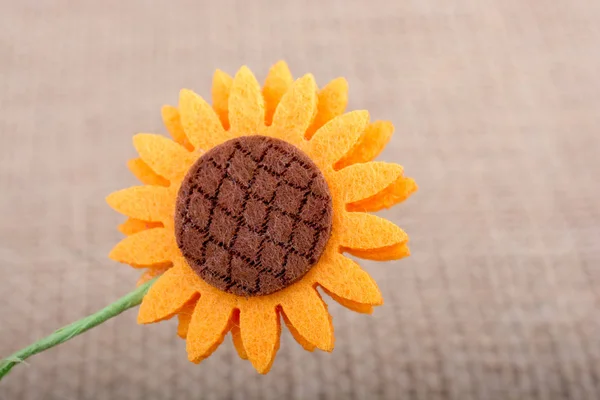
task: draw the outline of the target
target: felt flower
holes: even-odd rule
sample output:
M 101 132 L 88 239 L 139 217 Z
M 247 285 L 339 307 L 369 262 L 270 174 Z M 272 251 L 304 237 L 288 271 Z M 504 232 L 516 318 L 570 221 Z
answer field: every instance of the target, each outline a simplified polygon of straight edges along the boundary
M 350 310 L 367 313 L 384 301 L 373 279 L 344 253 L 371 260 L 394 260 L 408 255 L 408 236 L 394 224 L 370 213 L 405 200 L 417 187 L 412 179 L 404 177 L 401 165 L 372 161 L 386 145 L 394 128 L 388 121 L 369 122 L 368 111 L 344 112 L 347 100 L 347 83 L 340 77 L 319 90 L 310 73 L 294 81 L 285 62 L 272 66 L 262 89 L 251 71 L 243 66 L 233 78 L 218 70 L 213 79 L 212 106 L 191 90 L 181 90 L 178 107 L 164 106 L 163 119 L 174 141 L 156 134 L 137 134 L 133 140 L 140 157 L 129 162 L 130 170 L 145 184 L 113 193 L 106 199 L 114 209 L 130 218 L 119 229 L 128 236 L 114 247 L 109 257 L 137 268 L 148 268 L 141 281 L 160 275 L 143 299 L 137 320 L 142 324 L 153 323 L 179 316 L 178 334 L 186 340 L 188 359 L 197 363 L 209 356 L 230 331 L 239 356 L 249 360 L 260 373 L 268 373 L 278 349 L 282 319 L 294 337 L 307 350 L 333 350 L 334 336 L 330 315 L 317 287 Z

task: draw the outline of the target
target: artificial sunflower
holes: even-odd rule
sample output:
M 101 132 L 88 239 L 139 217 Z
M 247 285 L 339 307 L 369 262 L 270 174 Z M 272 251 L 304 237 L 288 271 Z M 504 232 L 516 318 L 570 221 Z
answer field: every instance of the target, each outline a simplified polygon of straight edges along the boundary
M 278 349 L 282 318 L 295 339 L 306 349 L 332 351 L 334 339 L 331 317 L 316 287 L 355 312 L 369 313 L 384 301 L 373 279 L 342 252 L 373 260 L 393 260 L 409 255 L 407 234 L 390 222 L 369 213 L 405 200 L 417 188 L 413 180 L 404 176 L 400 165 L 372 161 L 386 145 L 394 128 L 388 121 L 369 122 L 368 111 L 354 111 L 344 114 L 347 101 L 347 82 L 340 77 L 319 90 L 310 74 L 294 81 L 285 62 L 273 65 L 262 89 L 250 70 L 243 66 L 233 78 L 218 70 L 213 81 L 212 106 L 192 91 L 181 90 L 178 107 L 164 106 L 163 119 L 174 140 L 152 134 L 137 134 L 133 142 L 141 157 L 129 162 L 130 169 L 145 185 L 114 192 L 106 200 L 116 210 L 130 218 L 119 229 L 128 236 L 113 248 L 110 258 L 146 270 L 140 281 L 161 275 L 144 298 L 138 316 L 139 323 L 152 323 L 179 316 L 178 334 L 186 339 L 189 360 L 197 363 L 209 356 L 230 331 L 239 356 L 250 361 L 260 373 L 268 373 Z

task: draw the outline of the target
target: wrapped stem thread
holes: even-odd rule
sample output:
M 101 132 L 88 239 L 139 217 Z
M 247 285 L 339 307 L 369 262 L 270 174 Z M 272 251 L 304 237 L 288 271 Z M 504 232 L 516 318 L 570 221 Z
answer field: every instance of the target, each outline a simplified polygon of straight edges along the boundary
M 9 373 L 14 366 L 21 363 L 25 363 L 26 359 L 34 355 L 63 343 L 99 325 L 131 308 L 140 304 L 147 291 L 157 278 L 155 278 L 141 285 L 133 291 L 108 306 L 97 312 L 61 328 L 48 336 L 16 352 L 0 361 L 0 380 Z

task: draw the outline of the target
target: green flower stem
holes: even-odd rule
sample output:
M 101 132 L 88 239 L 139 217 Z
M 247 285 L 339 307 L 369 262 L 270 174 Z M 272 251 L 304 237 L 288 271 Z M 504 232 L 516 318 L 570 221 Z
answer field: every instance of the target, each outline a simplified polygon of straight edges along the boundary
M 27 358 L 65 342 L 98 325 L 140 304 L 147 291 L 157 278 L 155 278 L 139 286 L 133 291 L 101 310 L 95 313 L 61 328 L 50 335 L 22 349 L 0 361 L 0 381 L 17 364 L 24 363 Z

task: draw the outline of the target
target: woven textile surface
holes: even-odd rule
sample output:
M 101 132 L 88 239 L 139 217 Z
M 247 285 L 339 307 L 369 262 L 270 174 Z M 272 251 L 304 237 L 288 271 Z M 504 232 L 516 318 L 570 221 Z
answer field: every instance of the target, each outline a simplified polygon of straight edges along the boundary
M 337 336 L 334 354 L 305 352 L 284 328 L 280 350 L 270 375 L 259 376 L 248 362 L 238 359 L 229 337 L 210 358 L 197 366 L 186 361 L 185 342 L 176 337 L 176 321 L 141 327 L 133 310 L 18 367 L 0 383 L 0 399 L 348 399 L 600 399 L 600 95 L 600 2 L 591 0 L 351 1 L 347 0 L 251 1 L 76 1 L 0 0 L 0 294 L 0 356 L 5 356 L 60 327 L 97 310 L 132 290 L 140 272 L 108 260 L 107 254 L 120 237 L 115 226 L 123 220 L 104 203 L 107 193 L 136 183 L 124 164 L 135 154 L 130 138 L 135 132 L 166 132 L 160 119 L 160 106 L 177 103 L 179 89 L 185 87 L 209 98 L 212 75 L 217 67 L 231 74 L 246 63 L 262 82 L 270 65 L 285 58 L 296 77 L 312 71 L 320 86 L 341 75 L 350 82 L 350 109 L 368 109 L 373 119 L 390 119 L 396 126 L 395 136 L 380 158 L 400 163 L 421 188 L 409 201 L 381 213 L 409 232 L 412 256 L 396 263 L 360 262 L 378 283 L 386 302 L 370 316 L 357 314 L 329 301 Z

